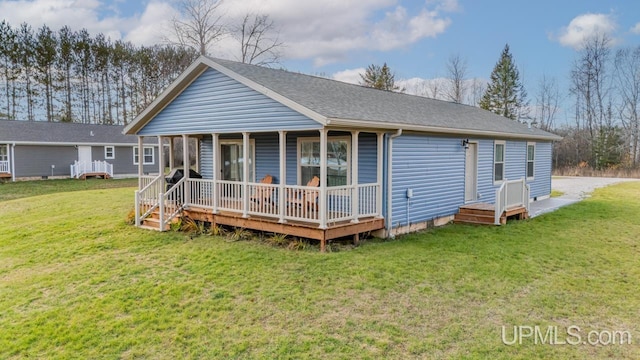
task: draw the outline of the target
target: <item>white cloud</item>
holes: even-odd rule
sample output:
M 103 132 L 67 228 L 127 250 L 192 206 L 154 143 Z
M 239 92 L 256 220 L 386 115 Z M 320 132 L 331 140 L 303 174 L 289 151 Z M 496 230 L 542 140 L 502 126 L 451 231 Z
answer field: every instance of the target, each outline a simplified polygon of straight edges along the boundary
M 582 48 L 585 40 L 597 34 L 606 35 L 612 37 L 617 27 L 617 25 L 612 15 L 587 13 L 577 16 L 573 19 L 571 21 L 568 26 L 562 28 L 557 36 L 557 41 L 564 46 L 568 46 L 577 49 Z
M 640 35 L 640 22 L 636 24 L 635 23 L 635 27 L 634 25 L 630 30 L 632 33 Z
M 409 14 L 405 7 L 398 5 L 401 0 L 337 0 L 315 1 L 283 0 L 233 0 L 222 4 L 229 17 L 240 17 L 249 9 L 269 15 L 280 28 L 282 41 L 287 45 L 284 51 L 284 57 L 292 59 L 313 59 L 316 66 L 320 66 L 346 58 L 352 53 L 363 50 L 386 51 L 404 47 L 427 37 L 434 37 L 444 32 L 451 22 L 444 14 L 458 8 L 457 1 L 453 0 L 426 1 L 417 14 Z
M 162 42 L 165 38 L 170 37 L 167 30 L 170 26 L 170 19 L 178 12 L 167 3 L 159 2 L 150 2 L 140 17 L 141 18 L 129 21 L 134 24 L 131 29 L 125 36 L 125 40 L 130 41 L 136 44 L 141 44 L 148 45 Z
M 425 38 L 435 37 L 443 33 L 452 24 L 446 13 L 461 10 L 457 0 L 423 0 L 417 11 L 411 13 L 402 3 L 409 4 L 409 0 L 336 0 L 314 1 L 286 0 L 234 0 L 223 2 L 219 9 L 230 24 L 250 12 L 269 15 L 280 30 L 280 39 L 285 45 L 282 50 L 284 59 L 312 59 L 315 65 L 319 66 L 345 59 L 362 51 L 389 51 L 409 46 Z M 168 34 L 168 24 L 175 12 L 173 0 L 149 0 L 140 14 L 122 15 L 118 9 L 119 0 L 0 0 L 0 14 L 10 14 L 9 20 L 14 27 L 25 21 L 35 27 L 45 24 L 56 30 L 66 25 L 75 30 L 86 28 L 92 35 L 100 32 L 114 39 L 125 39 L 138 44 L 151 45 L 161 42 Z M 213 54 L 230 58 L 237 47 L 232 38 L 226 38 L 216 44 Z
M 0 14 L 12 14 L 6 19 L 16 28 L 20 23 L 25 22 L 36 28 L 46 24 L 55 31 L 66 25 L 75 30 L 85 28 L 94 34 L 101 33 L 114 39 L 120 39 L 122 33 L 128 31 L 129 27 L 126 19 L 113 16 L 102 17 L 98 16 L 102 5 L 98 0 L 37 0 L 33 1 L 20 0 L 16 1 L 6 1 L 0 2 Z
M 360 74 L 365 74 L 366 69 L 361 67 L 361 68 L 352 69 L 348 69 L 334 73 L 332 76 L 333 79 L 336 80 L 348 83 L 356 84 L 360 84 L 361 80 Z

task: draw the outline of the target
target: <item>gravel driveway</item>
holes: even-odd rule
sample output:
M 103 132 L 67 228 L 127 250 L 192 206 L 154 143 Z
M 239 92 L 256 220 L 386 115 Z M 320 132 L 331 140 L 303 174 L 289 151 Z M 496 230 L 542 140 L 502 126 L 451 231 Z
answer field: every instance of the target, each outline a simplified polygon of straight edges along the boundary
M 561 207 L 578 202 L 589 196 L 595 189 L 623 182 L 636 181 L 640 181 L 639 179 L 613 178 L 593 177 L 552 177 L 552 189 L 565 193 L 561 196 L 542 200 L 530 203 L 529 213 L 531 218 L 545 213 L 553 211 Z
M 560 191 L 565 194 L 557 198 L 561 198 L 581 200 L 587 197 L 597 188 L 605 187 L 617 183 L 633 181 L 639 181 L 640 179 L 616 178 L 592 177 L 552 177 L 552 189 Z

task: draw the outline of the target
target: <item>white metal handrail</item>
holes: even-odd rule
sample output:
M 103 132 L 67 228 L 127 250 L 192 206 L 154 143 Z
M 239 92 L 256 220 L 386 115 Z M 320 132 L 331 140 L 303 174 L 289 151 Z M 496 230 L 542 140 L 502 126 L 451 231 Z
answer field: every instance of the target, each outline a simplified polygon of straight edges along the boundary
M 529 208 L 529 203 L 530 189 L 524 178 L 516 180 L 505 180 L 496 191 L 494 222 L 496 224 L 500 224 L 500 219 L 506 210 L 516 207 L 524 207 L 528 212 Z

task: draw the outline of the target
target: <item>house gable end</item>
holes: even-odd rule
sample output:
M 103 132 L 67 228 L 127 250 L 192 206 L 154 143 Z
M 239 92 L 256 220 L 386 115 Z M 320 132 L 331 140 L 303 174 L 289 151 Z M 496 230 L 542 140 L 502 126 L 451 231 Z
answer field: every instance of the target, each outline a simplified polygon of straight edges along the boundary
M 318 129 L 322 127 L 320 123 L 251 88 L 213 68 L 209 68 L 200 75 L 138 131 L 138 135 L 172 135 L 177 134 L 228 133 L 244 131 L 253 132 L 283 130 L 303 130 Z

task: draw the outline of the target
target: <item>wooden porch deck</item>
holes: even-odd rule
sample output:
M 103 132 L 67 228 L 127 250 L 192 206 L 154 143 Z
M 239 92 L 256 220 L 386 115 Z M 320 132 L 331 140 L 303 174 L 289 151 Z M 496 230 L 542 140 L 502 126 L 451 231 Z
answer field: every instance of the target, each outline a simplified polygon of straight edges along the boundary
M 487 225 L 495 225 L 495 207 L 493 204 L 481 203 L 475 203 L 461 206 L 460 205 L 458 214 L 455 215 L 454 222 L 457 223 Z M 509 208 L 504 212 L 500 218 L 500 225 L 506 224 L 507 218 L 511 217 L 515 217 L 520 220 L 529 218 L 527 208 L 519 205 L 518 207 Z
M 278 233 L 318 240 L 320 241 L 321 251 L 325 251 L 326 241 L 342 237 L 353 236 L 357 242 L 359 234 L 377 230 L 384 228 L 384 219 L 375 217 L 360 218 L 358 222 L 344 221 L 335 222 L 327 224 L 327 229 L 320 229 L 316 223 L 289 220 L 285 223 L 281 223 L 275 218 L 263 216 L 252 215 L 246 218 L 242 217 L 242 213 L 229 211 L 221 211 L 214 215 L 210 209 L 191 206 L 183 211 L 183 216 L 196 220 L 209 222 L 214 225 L 225 225 L 249 229 L 259 231 Z
M 12 177 L 11 173 L 1 172 L 0 173 L 0 178 L 10 178 Z
M 80 176 L 79 179 L 86 180 L 87 178 L 94 177 L 99 177 L 104 179 L 108 179 L 110 178 L 110 174 L 105 172 L 92 172 L 90 173 L 85 173 Z

